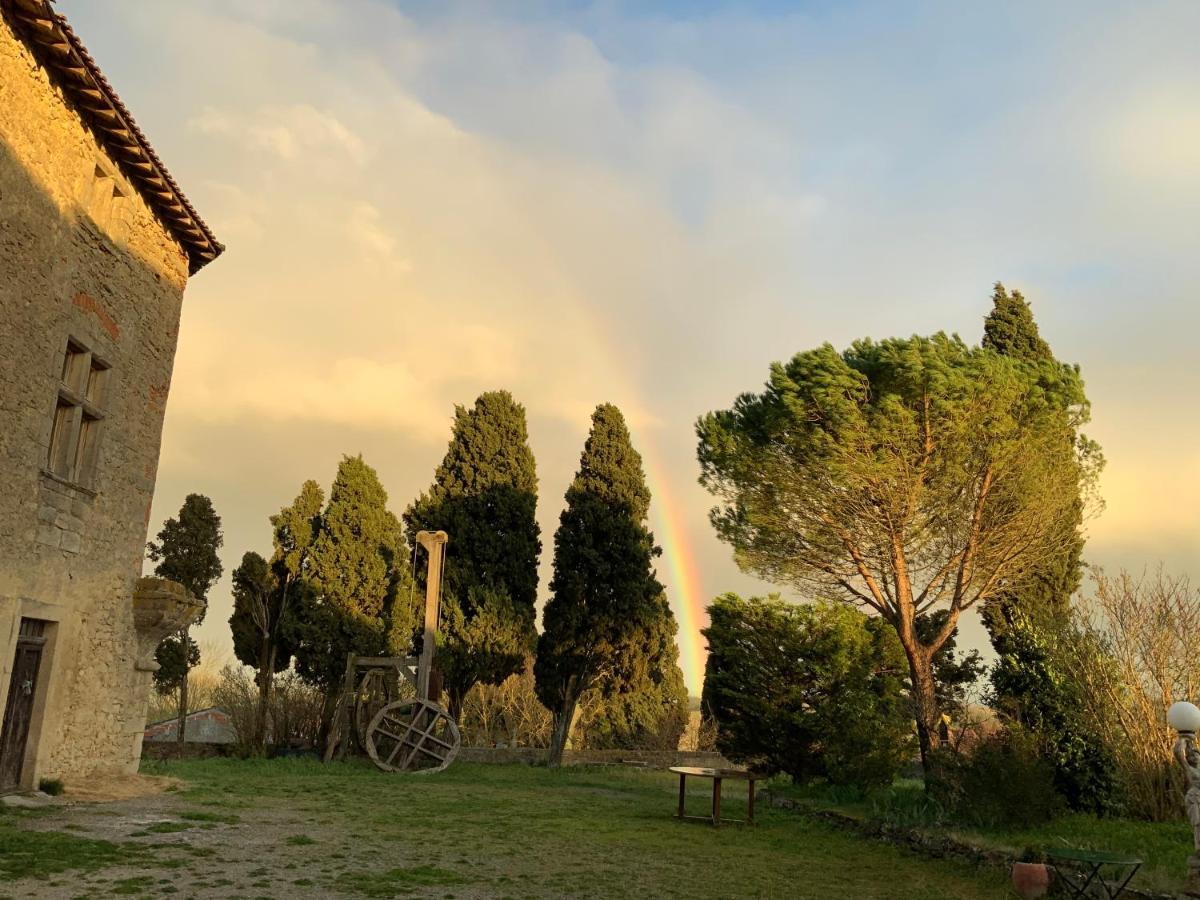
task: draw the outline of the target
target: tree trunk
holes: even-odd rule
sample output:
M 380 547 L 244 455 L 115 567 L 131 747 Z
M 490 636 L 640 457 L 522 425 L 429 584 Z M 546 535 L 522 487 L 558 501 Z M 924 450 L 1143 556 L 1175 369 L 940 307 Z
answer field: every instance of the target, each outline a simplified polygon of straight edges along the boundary
M 563 754 L 575 716 L 578 699 L 573 677 L 568 683 L 562 704 L 554 713 L 553 725 L 548 752 L 547 763 L 550 768 L 557 768 L 561 766 Z
M 267 725 L 273 681 L 276 647 L 268 641 L 264 640 L 260 654 L 259 677 L 259 701 L 256 722 L 255 742 L 257 751 L 262 755 L 266 755 L 267 739 Z
M 190 677 L 189 645 L 189 629 L 185 627 L 180 633 L 184 665 L 184 673 L 180 684 L 179 695 L 177 742 L 181 743 L 185 741 L 186 722 L 188 711 L 188 689 Z
M 329 690 L 325 694 L 322 705 L 320 725 L 317 744 L 328 754 L 330 741 L 337 737 L 334 733 L 334 720 L 342 694 L 341 681 L 339 681 L 337 687 Z M 345 740 L 350 738 L 348 734 L 340 737 Z M 350 730 L 354 725 L 350 724 Z
M 465 700 L 465 693 L 458 690 L 456 686 L 446 686 L 445 691 L 448 713 L 457 722 L 461 722 L 461 715 Z
M 940 728 L 941 716 L 936 696 L 936 687 L 932 668 L 931 655 L 925 652 L 925 648 L 919 646 L 912 649 L 905 648 L 909 660 L 912 685 L 912 696 L 922 765 L 925 775 L 926 791 L 937 780 L 940 768 L 936 753 L 940 745 Z

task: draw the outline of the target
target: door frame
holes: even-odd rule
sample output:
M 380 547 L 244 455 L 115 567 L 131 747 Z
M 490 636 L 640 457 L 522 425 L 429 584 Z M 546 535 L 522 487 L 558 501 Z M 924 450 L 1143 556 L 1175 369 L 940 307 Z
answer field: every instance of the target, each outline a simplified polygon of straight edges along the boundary
M 35 619 L 45 623 L 43 635 L 45 639 L 39 667 L 38 681 L 28 733 L 26 737 L 24 758 L 19 782 L 15 790 L 28 790 L 35 787 L 39 772 L 46 761 L 48 748 L 43 740 L 46 715 L 49 706 L 57 703 L 53 698 L 57 693 L 57 647 L 63 636 L 62 628 L 67 611 L 62 605 L 27 598 L 18 600 L 10 606 L 5 600 L 16 599 L 0 597 L 0 719 L 6 707 L 22 619 Z M 4 788 L 7 793 L 15 788 Z
M 22 650 L 36 652 L 36 662 L 33 672 L 33 679 L 29 692 L 28 712 L 24 722 L 24 733 L 21 737 L 18 751 L 20 756 L 16 770 L 16 779 L 14 783 L 0 784 L 0 790 L 20 789 L 25 779 L 26 769 L 30 746 L 30 737 L 33 732 L 33 723 L 43 691 L 42 677 L 48 640 L 45 634 L 47 623 L 43 620 L 30 619 L 21 617 L 19 631 L 10 667 L 9 690 L 0 720 L 0 740 L 4 739 L 3 732 L 9 710 L 9 704 L 13 702 L 13 679 L 16 675 L 16 660 Z

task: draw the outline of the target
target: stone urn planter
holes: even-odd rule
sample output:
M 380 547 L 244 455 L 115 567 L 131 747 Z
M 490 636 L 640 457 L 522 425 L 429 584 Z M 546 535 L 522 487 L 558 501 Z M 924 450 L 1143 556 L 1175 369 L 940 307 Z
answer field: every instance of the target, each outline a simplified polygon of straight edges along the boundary
M 1051 880 L 1049 868 L 1042 862 L 1024 862 L 1018 861 L 1012 865 L 1012 881 L 1014 889 L 1018 895 L 1026 900 L 1033 900 L 1043 897 L 1047 894 Z

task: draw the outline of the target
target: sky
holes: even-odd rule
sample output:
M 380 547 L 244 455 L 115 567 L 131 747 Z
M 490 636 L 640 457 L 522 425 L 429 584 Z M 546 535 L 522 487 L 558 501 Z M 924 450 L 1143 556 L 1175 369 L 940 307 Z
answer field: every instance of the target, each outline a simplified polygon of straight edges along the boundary
M 1195 411 L 1200 164 L 1200 6 L 1193 3 L 590 2 L 404 3 L 381 0 L 57 0 L 227 253 L 188 284 L 150 531 L 195 491 L 209 495 L 224 521 L 226 577 L 212 592 L 200 640 L 228 644 L 229 574 L 247 549 L 270 554 L 269 516 L 291 500 L 307 477 L 329 486 L 341 455 L 361 453 L 379 471 L 397 515 L 428 483 L 445 450 L 454 408 L 487 389 L 508 388 L 526 407 L 539 476 L 543 598 L 558 514 L 597 402 L 619 404 L 648 467 L 654 533 L 665 552 L 658 569 L 680 624 L 681 661 L 692 693 L 701 687 L 703 607 L 718 593 L 784 591 L 741 574 L 706 520 L 711 501 L 696 481 L 694 420 L 763 385 L 770 362 L 821 344 L 947 330 L 977 342 L 995 279 L 1023 291 L 1058 357 L 1081 365 L 1094 411 L 1088 433 L 1105 448 L 1104 513 L 1089 523 L 1088 563 L 1138 572 L 1155 566 L 1200 575 L 1200 423 Z M 963 644 L 987 643 L 976 621 L 966 623 Z

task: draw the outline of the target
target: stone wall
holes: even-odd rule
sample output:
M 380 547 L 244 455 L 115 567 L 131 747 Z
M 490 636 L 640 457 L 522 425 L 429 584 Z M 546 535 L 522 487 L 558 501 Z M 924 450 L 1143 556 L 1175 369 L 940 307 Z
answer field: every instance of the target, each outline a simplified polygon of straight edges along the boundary
M 149 672 L 135 668 L 137 650 L 130 599 L 141 567 L 187 268 L 185 254 L 105 154 L 5 21 L 0 20 L 0 469 L 5 479 L 0 498 L 0 710 L 6 699 L 19 621 L 23 616 L 50 622 L 23 781 L 31 784 L 41 777 L 136 769 L 144 725 Z M 84 485 L 49 474 L 48 463 L 52 422 L 68 339 L 79 342 L 110 367 L 93 479 Z
M 672 766 L 686 766 L 720 768 L 739 768 L 715 752 L 642 750 L 564 750 L 563 765 L 595 765 L 618 764 L 645 766 L 651 768 L 666 768 Z M 508 764 L 517 763 L 532 765 L 545 763 L 547 751 L 543 748 L 506 748 L 464 747 L 459 751 L 458 760 L 469 762 Z

